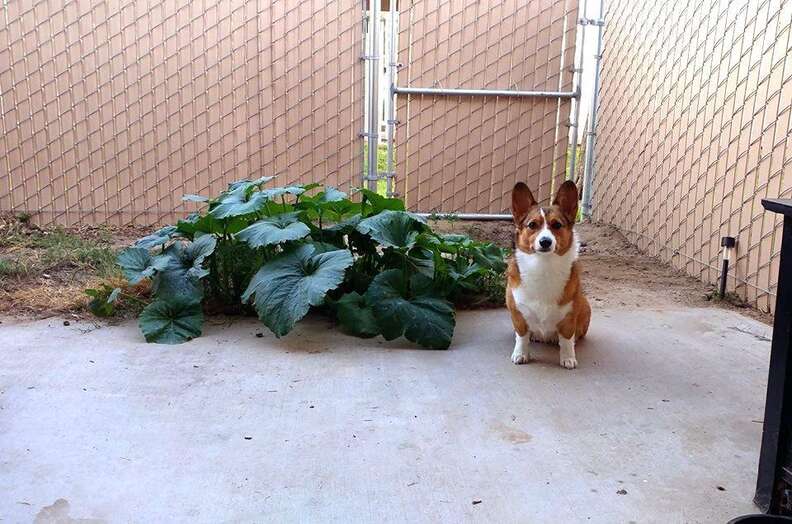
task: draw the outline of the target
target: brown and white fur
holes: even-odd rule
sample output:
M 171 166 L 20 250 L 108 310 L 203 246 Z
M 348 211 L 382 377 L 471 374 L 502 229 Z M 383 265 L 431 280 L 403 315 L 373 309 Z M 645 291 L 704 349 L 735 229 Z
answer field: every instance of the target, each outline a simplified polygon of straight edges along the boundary
M 514 257 L 509 261 L 507 276 L 506 301 L 515 331 L 515 344 L 511 359 L 516 364 L 527 363 L 532 359 L 529 346 L 531 340 L 558 343 L 560 347 L 560 366 L 571 370 L 577 366 L 575 343 L 584 337 L 589 327 L 591 309 L 582 291 L 578 263 L 578 242 L 574 230 L 578 204 L 578 192 L 574 183 L 568 180 L 560 187 L 552 205 L 540 208 L 526 184 L 516 183 L 512 193 L 512 213 L 516 228 Z

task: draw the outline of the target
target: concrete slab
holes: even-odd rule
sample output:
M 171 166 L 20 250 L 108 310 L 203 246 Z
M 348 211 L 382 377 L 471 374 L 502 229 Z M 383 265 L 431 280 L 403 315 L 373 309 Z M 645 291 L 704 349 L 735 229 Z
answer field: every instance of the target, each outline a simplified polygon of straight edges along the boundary
M 751 511 L 760 436 L 769 349 L 769 328 L 731 312 L 716 309 L 596 310 L 589 337 L 579 350 L 580 368 L 570 372 L 557 366 L 557 349 L 541 347 L 538 362 L 516 367 L 509 360 L 513 338 L 506 311 L 462 312 L 451 351 L 422 351 L 402 344 L 350 338 L 333 330 L 323 319 L 309 319 L 287 338 L 277 340 L 251 320 L 207 327 L 204 337 L 183 346 L 144 345 L 134 323 L 96 329 L 88 322 L 74 322 L 66 328 L 59 319 L 0 324 L 0 516 L 3 522 L 60 522 L 65 517 L 112 522 L 708 522 L 720 522 Z

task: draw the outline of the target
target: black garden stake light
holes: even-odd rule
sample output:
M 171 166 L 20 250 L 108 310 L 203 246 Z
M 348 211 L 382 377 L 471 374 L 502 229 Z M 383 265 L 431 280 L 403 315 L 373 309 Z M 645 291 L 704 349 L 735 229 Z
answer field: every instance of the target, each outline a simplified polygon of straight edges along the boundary
M 729 268 L 729 264 L 732 250 L 736 245 L 736 239 L 733 237 L 726 236 L 721 238 L 722 254 L 722 267 L 720 279 L 719 295 L 722 300 L 725 296 L 726 290 L 726 285 Z

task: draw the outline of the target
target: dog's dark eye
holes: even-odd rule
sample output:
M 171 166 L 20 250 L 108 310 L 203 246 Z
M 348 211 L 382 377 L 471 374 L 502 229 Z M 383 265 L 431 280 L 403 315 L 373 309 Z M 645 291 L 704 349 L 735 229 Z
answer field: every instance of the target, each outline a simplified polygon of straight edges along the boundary
M 561 229 L 563 226 L 563 224 L 558 221 L 553 221 L 551 224 L 551 228 L 555 230 Z
M 528 228 L 532 230 L 537 228 L 537 223 L 533 221 L 532 221 L 527 224 Z

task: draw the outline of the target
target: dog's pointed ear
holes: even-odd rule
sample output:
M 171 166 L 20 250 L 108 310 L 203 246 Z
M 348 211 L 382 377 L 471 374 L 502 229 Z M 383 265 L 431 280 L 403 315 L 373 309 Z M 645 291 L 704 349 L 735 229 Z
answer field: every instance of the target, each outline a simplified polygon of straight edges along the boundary
M 527 215 L 529 210 L 537 204 L 530 190 L 527 185 L 519 181 L 514 187 L 512 193 L 512 213 L 515 224 L 520 225 Z
M 576 223 L 578 207 L 578 193 L 577 188 L 574 182 L 570 180 L 566 180 L 560 187 L 552 204 L 559 206 L 567 219 L 573 224 Z

